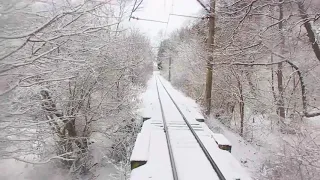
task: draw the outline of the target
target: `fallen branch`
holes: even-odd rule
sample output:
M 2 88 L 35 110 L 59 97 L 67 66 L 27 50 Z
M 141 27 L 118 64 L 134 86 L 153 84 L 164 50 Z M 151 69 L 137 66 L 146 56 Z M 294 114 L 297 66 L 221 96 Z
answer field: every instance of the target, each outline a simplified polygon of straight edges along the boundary
M 72 152 L 68 152 L 70 153 L 66 153 L 58 156 L 52 157 L 44 161 L 35 162 L 26 160 L 16 157 L 12 158 L 18 161 L 24 162 L 30 164 L 45 164 L 50 162 L 50 161 L 58 159 L 59 160 L 69 161 L 73 161 L 76 159 L 72 159 L 61 157 L 63 156 L 72 154 Z

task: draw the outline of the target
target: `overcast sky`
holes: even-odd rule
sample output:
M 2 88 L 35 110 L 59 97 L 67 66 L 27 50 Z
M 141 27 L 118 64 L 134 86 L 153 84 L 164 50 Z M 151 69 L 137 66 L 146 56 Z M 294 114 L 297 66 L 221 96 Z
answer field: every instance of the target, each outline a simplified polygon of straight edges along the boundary
M 144 0 L 140 10 L 132 15 L 141 18 L 150 19 L 167 22 L 170 13 L 188 15 L 197 16 L 199 13 L 202 7 L 198 4 L 197 0 Z M 152 42 L 153 46 L 158 46 L 159 43 L 166 33 L 167 36 L 173 31 L 193 20 L 192 18 L 181 17 L 177 16 L 170 16 L 167 30 L 165 34 L 167 24 L 163 23 L 158 23 L 139 20 L 139 21 L 135 20 L 131 20 L 131 23 L 133 23 L 133 26 L 138 28 L 149 36 Z

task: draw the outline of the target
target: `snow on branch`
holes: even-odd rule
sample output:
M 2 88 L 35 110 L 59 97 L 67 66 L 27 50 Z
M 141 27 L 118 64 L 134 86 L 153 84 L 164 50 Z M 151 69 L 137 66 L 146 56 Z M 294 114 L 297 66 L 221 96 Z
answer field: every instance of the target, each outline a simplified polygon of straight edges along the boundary
M 276 62 L 264 63 L 259 63 L 251 62 L 253 63 L 235 62 L 228 62 L 216 63 L 212 63 L 212 65 L 217 66 L 221 65 L 236 66 L 268 66 L 277 65 L 281 63 L 286 63 L 290 65 L 291 67 L 295 69 L 299 77 L 301 90 L 302 103 L 303 109 L 302 115 L 306 117 L 311 117 L 320 116 L 320 112 L 308 112 L 307 104 L 306 87 L 303 76 L 298 66 L 294 64 L 294 63 L 278 53 L 272 52 L 271 53 L 279 57 L 284 60 Z M 267 48 L 269 47 L 264 46 Z
M 18 161 L 24 162 L 30 164 L 46 164 L 53 160 L 57 160 L 70 161 L 75 161 L 75 159 L 68 158 L 62 157 L 65 156 L 70 155 L 73 153 L 71 152 L 67 153 L 65 153 L 58 156 L 55 156 L 43 161 L 38 161 L 38 162 L 26 160 L 18 157 L 14 157 L 12 158 Z

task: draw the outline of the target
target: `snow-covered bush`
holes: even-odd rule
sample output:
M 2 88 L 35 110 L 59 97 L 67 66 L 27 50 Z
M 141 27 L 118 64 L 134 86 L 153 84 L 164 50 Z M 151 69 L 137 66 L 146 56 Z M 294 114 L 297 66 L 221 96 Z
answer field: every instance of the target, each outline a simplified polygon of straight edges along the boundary
M 126 141 L 125 146 L 120 146 L 127 152 L 118 156 L 120 161 L 128 162 L 131 148 L 125 149 L 133 144 L 136 131 L 115 131 L 115 127 L 124 127 L 131 124 L 131 119 L 135 118 L 135 110 L 138 103 L 136 97 L 143 88 L 152 71 L 152 52 L 148 39 L 138 31 L 133 29 L 122 31 L 122 18 L 114 18 L 115 14 L 123 10 L 126 1 L 119 1 L 119 6 L 111 6 L 110 1 L 70 1 L 66 0 L 52 1 L 18 1 L 0 1 L 1 40 L 0 46 L 3 50 L 0 54 L 0 82 L 6 83 L 6 87 L 0 91 L 1 104 L 0 135 L 1 142 L 0 151 L 1 158 L 11 158 L 32 164 L 55 163 L 66 169 L 71 173 L 84 175 L 94 172 L 93 168 L 105 160 L 109 162 L 116 157 L 109 153 L 112 149 L 120 153 L 113 145 L 122 141 Z M 103 154 L 103 159 L 96 159 L 97 153 Z M 131 140 L 125 140 L 130 133 Z M 123 12 L 116 15 L 124 16 Z
M 280 140 L 278 145 L 276 149 L 272 150 L 271 155 L 268 160 L 266 160 L 262 169 L 260 179 L 290 179 L 294 180 L 309 179 L 314 179 L 319 176 L 320 159 L 319 148 L 319 133 L 318 128 L 310 127 L 302 124 L 301 126 L 295 128 L 295 136 L 287 135 L 280 135 Z

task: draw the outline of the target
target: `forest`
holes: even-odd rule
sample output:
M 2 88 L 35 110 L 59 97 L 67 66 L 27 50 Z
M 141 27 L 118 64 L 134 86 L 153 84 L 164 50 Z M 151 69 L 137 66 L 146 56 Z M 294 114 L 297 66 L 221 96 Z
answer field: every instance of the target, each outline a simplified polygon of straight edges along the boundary
M 153 56 L 149 39 L 137 29 L 128 29 L 124 27 L 123 22 L 131 1 L 122 0 L 116 1 L 100 1 L 38 0 L 0 0 L 0 44 L 1 48 L 0 59 L 0 112 L 0 146 L 1 172 L 0 179 L 20 179 L 16 177 L 5 177 L 10 170 L 19 174 L 21 163 L 26 164 L 24 168 L 35 167 L 29 174 L 29 179 L 77 179 L 81 177 L 88 179 L 96 179 L 100 173 L 96 171 L 111 163 L 115 173 L 113 179 L 125 179 L 128 167 L 130 154 L 137 132 L 135 123 L 138 101 L 137 96 L 144 90 L 145 84 L 152 72 L 152 60 Z
M 166 39 L 161 42 L 157 58 L 158 66 L 164 76 L 176 87 L 195 100 L 203 106 L 203 111 L 213 119 L 217 119 L 234 132 L 238 133 L 250 144 L 255 146 L 266 155 L 256 172 L 258 179 L 316 179 L 319 175 L 319 165 L 320 156 L 319 151 L 320 89 L 319 85 L 320 79 L 320 51 L 319 47 L 320 33 L 320 2 L 315 0 L 244 0 L 240 1 L 226 0 L 210 1 L 210 9 L 203 9 L 197 20 L 191 20 L 188 25 L 174 32 Z
M 128 22 L 133 12 L 139 10 L 145 0 L 0 0 L 0 179 L 30 179 L 34 180 L 51 179 L 130 179 L 130 157 L 139 128 L 139 95 L 145 91 L 147 83 L 153 72 L 155 62 L 163 77 L 171 82 L 174 87 L 200 104 L 208 124 L 216 120 L 229 130 L 241 137 L 245 144 L 256 149 L 259 157 L 253 168 L 248 167 L 254 179 L 267 180 L 314 180 L 320 176 L 320 28 L 320 0 L 206 0 L 198 1 L 202 7 L 196 18 L 192 17 L 186 25 L 171 33 L 160 42 L 156 53 L 149 37 L 138 28 L 129 27 Z M 240 160 L 243 166 L 248 166 L 248 160 Z M 214 124 L 213 130 L 221 131 L 220 127 Z

